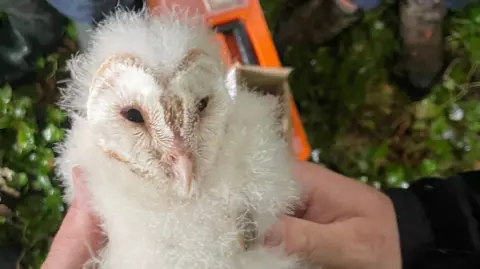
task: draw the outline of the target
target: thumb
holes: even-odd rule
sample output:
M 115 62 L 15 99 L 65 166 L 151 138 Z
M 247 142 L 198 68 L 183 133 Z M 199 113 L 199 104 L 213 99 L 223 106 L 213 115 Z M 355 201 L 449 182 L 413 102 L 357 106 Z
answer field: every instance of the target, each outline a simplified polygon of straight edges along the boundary
M 348 245 L 352 243 L 352 238 L 349 238 L 350 232 L 343 223 L 325 224 L 320 224 L 306 220 L 284 215 L 280 220 L 266 236 L 266 242 L 267 246 L 273 246 L 283 243 L 285 250 L 288 254 L 299 254 L 308 262 L 316 265 L 337 267 L 342 267 L 348 259 L 349 252 Z
M 102 239 L 101 231 L 98 225 L 98 220 L 90 211 L 88 207 L 88 196 L 86 192 L 83 180 L 79 179 L 79 170 L 74 169 L 73 174 L 73 178 L 75 197 L 52 243 L 49 254 L 41 268 L 44 269 L 74 269 L 81 268 L 84 263 L 101 247 Z

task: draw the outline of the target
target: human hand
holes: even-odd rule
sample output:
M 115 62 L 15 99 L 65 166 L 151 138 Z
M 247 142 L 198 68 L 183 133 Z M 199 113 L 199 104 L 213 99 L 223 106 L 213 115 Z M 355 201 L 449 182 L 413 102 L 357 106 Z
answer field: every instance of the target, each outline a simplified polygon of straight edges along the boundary
M 99 227 L 97 218 L 90 211 L 88 205 L 88 195 L 85 189 L 84 182 L 81 176 L 81 171 L 75 167 L 72 172 L 74 188 L 74 199 L 52 243 L 49 254 L 41 269 L 76 269 L 81 268 L 86 261 L 101 247 L 103 236 Z
M 401 269 L 400 245 L 395 213 L 392 202 L 387 196 L 365 184 L 335 173 L 312 163 L 296 161 L 294 168 L 294 175 L 304 188 L 304 195 L 305 209 L 294 216 L 284 216 L 265 237 L 267 246 L 274 246 L 284 242 L 285 250 L 288 254 L 297 253 L 304 256 L 307 261 L 315 266 L 321 266 L 328 269 L 334 268 L 343 269 Z

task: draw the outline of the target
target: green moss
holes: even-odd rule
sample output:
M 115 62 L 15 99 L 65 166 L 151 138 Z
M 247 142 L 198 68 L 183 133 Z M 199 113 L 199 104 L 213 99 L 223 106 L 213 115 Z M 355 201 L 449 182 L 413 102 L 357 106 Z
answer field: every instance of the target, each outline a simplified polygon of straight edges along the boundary
M 390 4 L 386 4 L 366 14 L 361 21 L 341 34 L 336 41 L 328 46 L 320 46 L 313 51 L 301 46 L 290 48 L 285 55 L 284 65 L 292 66 L 291 86 L 311 143 L 320 162 L 342 173 L 377 186 L 396 187 L 423 176 L 443 176 L 478 166 L 480 158 L 480 136 L 477 123 L 480 100 L 478 85 L 478 63 L 480 55 L 479 28 L 480 4 L 470 5 L 465 11 L 449 14 L 445 26 L 446 53 L 450 56 L 450 64 L 442 80 L 434 88 L 428 98 L 420 102 L 412 102 L 392 79 L 396 69 L 401 47 L 397 32 L 398 18 L 396 9 Z M 267 4 L 275 1 L 265 0 L 261 2 L 274 13 L 278 11 Z M 274 17 L 266 10 L 267 18 Z M 269 19 L 271 25 L 274 19 Z

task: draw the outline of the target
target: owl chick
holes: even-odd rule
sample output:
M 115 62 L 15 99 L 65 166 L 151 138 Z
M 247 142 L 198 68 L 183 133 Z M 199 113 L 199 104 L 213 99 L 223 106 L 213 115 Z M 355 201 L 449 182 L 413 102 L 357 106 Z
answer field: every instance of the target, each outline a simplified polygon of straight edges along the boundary
M 283 137 L 279 133 L 281 126 L 278 116 L 278 100 L 258 94 L 237 82 L 235 96 L 230 95 L 226 85 L 227 70 L 222 63 L 221 50 L 213 32 L 202 23 L 202 18 L 187 16 L 181 11 L 170 11 L 155 17 L 146 10 L 138 12 L 119 9 L 100 24 L 92 36 L 92 43 L 85 53 L 76 55 L 69 63 L 72 79 L 62 91 L 63 98 L 60 104 L 69 114 L 72 120 L 72 127 L 64 141 L 59 146 L 58 173 L 65 188 L 67 204 L 73 200 L 72 167 L 77 166 L 83 170 L 93 209 L 99 216 L 108 241 L 100 253 L 87 264 L 102 269 L 241 269 L 288 269 L 299 268 L 298 257 L 283 255 L 282 246 L 267 250 L 262 245 L 263 235 L 276 221 L 279 215 L 291 212 L 299 196 L 299 187 L 291 177 L 290 166 L 292 156 Z

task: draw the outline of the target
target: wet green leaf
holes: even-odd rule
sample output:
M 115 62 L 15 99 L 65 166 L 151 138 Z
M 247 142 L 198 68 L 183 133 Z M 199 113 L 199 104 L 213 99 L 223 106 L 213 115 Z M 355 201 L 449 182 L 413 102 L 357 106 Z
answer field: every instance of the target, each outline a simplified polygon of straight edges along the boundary
M 51 189 L 52 187 L 52 185 L 48 176 L 46 175 L 41 174 L 39 175 L 38 175 L 35 182 L 37 183 L 41 190 L 47 191 Z
M 17 139 L 16 143 L 19 153 L 22 154 L 27 153 L 35 148 L 35 129 L 31 126 L 25 122 L 20 122 L 18 127 L 17 128 Z
M 53 168 L 54 161 L 54 157 L 53 150 L 49 148 L 43 148 L 38 150 L 37 160 L 38 160 L 37 164 L 38 164 L 37 168 L 40 173 L 46 173 L 50 172 Z
M 446 117 L 442 116 L 436 117 L 433 121 L 430 130 L 430 136 L 435 139 L 444 139 L 444 136 L 446 132 L 450 129 L 450 127 L 447 121 Z
M 66 117 L 65 113 L 58 108 L 52 107 L 48 107 L 46 111 L 47 113 L 47 117 L 48 121 L 57 125 L 62 123 L 65 121 Z
M 416 118 L 420 120 L 423 119 L 431 119 L 437 116 L 442 111 L 440 106 L 434 103 L 434 101 L 430 98 L 426 98 L 420 102 L 416 105 L 415 106 L 415 114 Z
M 9 186 L 18 190 L 22 188 L 28 184 L 28 178 L 26 174 L 27 173 L 20 172 L 22 173 L 16 173 L 13 178 L 12 181 L 9 182 Z
M 398 187 L 403 183 L 405 182 L 405 173 L 404 169 L 401 165 L 393 164 L 387 168 L 387 177 L 386 182 L 389 188 L 390 187 Z
M 13 101 L 12 112 L 12 116 L 16 119 L 23 119 L 32 108 L 32 99 L 28 97 L 24 96 L 23 96 L 19 98 L 18 98 Z
M 45 58 L 43 57 L 39 57 L 35 62 L 35 64 L 36 68 L 41 69 L 45 68 L 46 62 Z
M 20 104 L 16 104 L 13 108 L 13 117 L 17 119 L 21 119 L 24 118 L 27 112 L 27 111 L 24 106 L 23 106 Z
M 420 167 L 420 175 L 423 177 L 427 176 L 431 176 L 435 174 L 437 170 L 437 165 L 435 161 L 430 159 L 425 159 L 421 162 Z
M 77 30 L 74 23 L 68 23 L 66 29 L 67 36 L 71 39 L 76 41 L 77 39 L 78 41 L 78 35 Z
M 8 84 L 0 88 L 0 102 L 4 104 L 8 104 L 10 101 L 12 97 L 12 88 Z
M 47 142 L 52 143 L 56 142 L 61 141 L 64 135 L 64 131 L 53 124 L 49 124 L 43 131 L 42 133 L 43 137 Z
M 46 61 L 49 65 L 49 72 L 46 76 L 46 78 L 50 78 L 54 77 L 58 70 L 59 59 L 59 55 L 57 54 L 51 54 L 47 56 Z
M 456 84 L 455 80 L 449 77 L 450 78 L 448 78 L 443 82 L 443 86 L 447 89 L 451 91 L 455 89 L 456 85 Z

